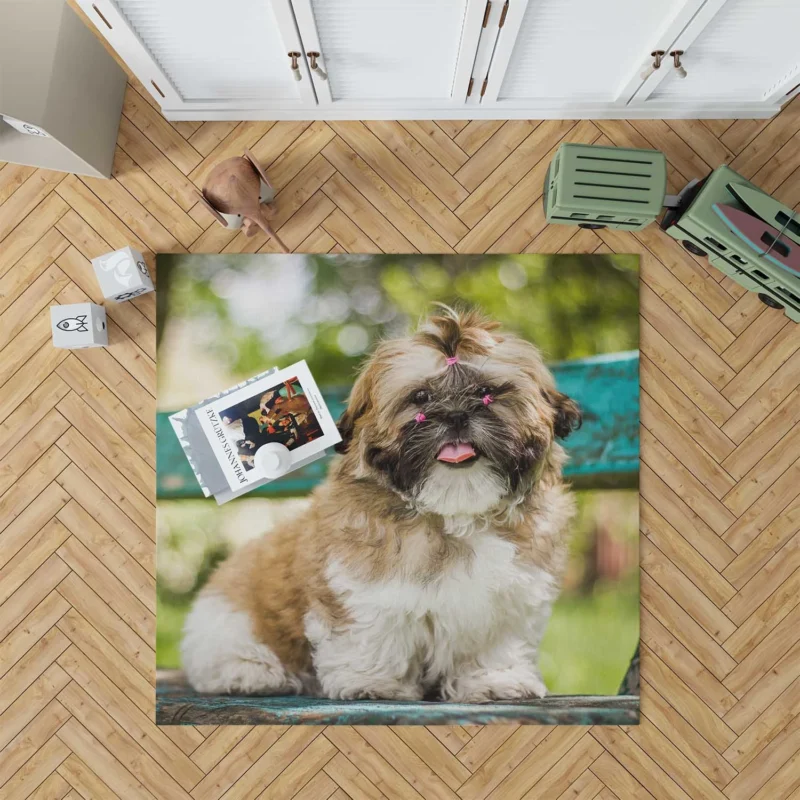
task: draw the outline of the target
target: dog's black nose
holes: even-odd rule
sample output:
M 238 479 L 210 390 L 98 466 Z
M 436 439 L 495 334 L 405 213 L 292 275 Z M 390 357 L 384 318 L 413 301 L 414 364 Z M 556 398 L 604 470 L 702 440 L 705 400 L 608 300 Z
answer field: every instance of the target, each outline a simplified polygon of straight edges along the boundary
M 463 430 L 467 425 L 469 421 L 469 414 L 464 411 L 451 411 L 446 414 L 445 420 L 458 431 Z

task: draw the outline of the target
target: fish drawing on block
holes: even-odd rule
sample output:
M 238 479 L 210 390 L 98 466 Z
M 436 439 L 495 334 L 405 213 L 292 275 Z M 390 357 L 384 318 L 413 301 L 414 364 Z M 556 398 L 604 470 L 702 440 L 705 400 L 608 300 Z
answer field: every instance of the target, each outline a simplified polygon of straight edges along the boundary
M 70 318 L 66 318 L 58 322 L 56 327 L 63 331 L 70 332 L 88 332 L 88 326 L 86 322 L 87 317 L 85 314 Z
M 757 253 L 781 268 L 794 274 L 800 274 L 800 245 L 780 233 L 780 231 L 758 218 L 727 204 L 713 204 L 712 208 L 731 230 Z

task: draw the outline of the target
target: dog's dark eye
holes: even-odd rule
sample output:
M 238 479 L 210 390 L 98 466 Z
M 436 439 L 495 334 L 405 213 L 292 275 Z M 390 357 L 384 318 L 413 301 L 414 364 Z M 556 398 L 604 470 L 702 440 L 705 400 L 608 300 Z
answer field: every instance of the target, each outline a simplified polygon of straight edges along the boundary
M 430 394 L 427 390 L 421 389 L 412 394 L 411 401 L 416 404 L 419 405 L 426 403 L 430 400 Z
M 491 387 L 485 386 L 480 386 L 477 390 L 478 397 L 482 398 L 487 396 L 493 394 Z

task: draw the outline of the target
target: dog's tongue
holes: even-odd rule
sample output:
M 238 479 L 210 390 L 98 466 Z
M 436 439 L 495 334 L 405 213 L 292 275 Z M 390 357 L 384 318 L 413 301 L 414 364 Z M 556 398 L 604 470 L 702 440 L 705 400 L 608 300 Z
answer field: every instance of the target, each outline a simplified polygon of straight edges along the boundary
M 440 450 L 437 456 L 438 460 L 451 463 L 459 463 L 474 457 L 476 454 L 471 444 L 462 442 L 445 444 Z

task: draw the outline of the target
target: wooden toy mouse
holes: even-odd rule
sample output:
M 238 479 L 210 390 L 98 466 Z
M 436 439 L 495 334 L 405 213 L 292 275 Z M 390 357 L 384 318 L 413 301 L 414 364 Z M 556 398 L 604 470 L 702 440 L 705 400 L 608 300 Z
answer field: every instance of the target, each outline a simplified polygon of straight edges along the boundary
M 210 173 L 200 196 L 204 204 L 210 212 L 225 228 L 236 229 L 243 226 L 246 236 L 253 236 L 259 227 L 275 240 L 284 252 L 290 251 L 271 227 L 269 220 L 276 212 L 270 204 L 274 198 L 274 191 L 265 173 L 251 153 L 246 148 L 243 156 L 229 158 L 219 163 Z

